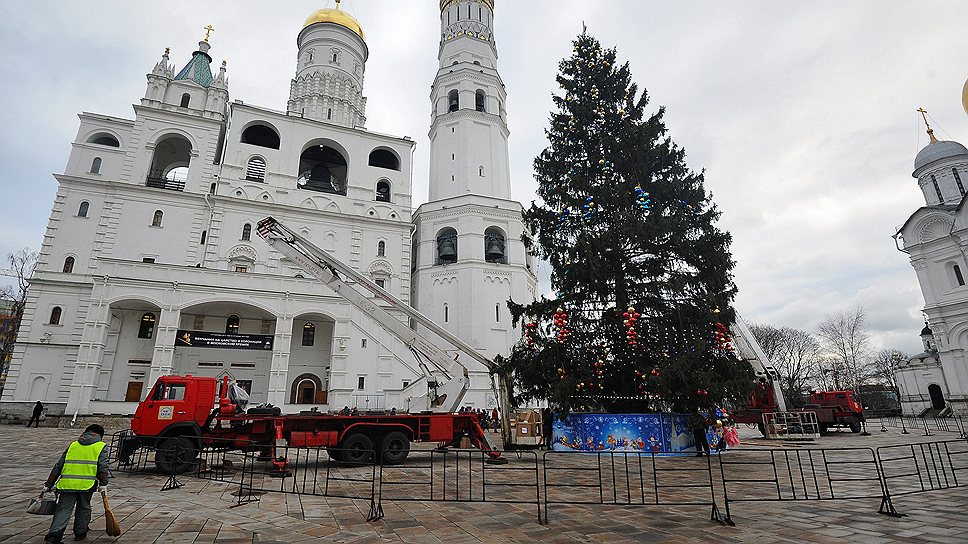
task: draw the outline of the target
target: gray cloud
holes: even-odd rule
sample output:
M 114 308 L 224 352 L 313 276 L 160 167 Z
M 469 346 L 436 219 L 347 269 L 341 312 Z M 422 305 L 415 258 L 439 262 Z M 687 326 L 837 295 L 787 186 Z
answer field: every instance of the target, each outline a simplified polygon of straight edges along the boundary
M 968 141 L 959 95 L 965 79 L 963 25 L 968 5 L 957 0 L 918 2 L 883 1 L 786 3 L 764 2 L 688 2 L 497 0 L 497 35 L 502 75 L 508 87 L 513 195 L 527 205 L 535 196 L 531 163 L 542 148 L 558 61 L 571 52 L 571 41 L 584 24 L 607 46 L 618 46 L 620 57 L 630 61 L 636 81 L 650 92 L 653 109 L 664 104 L 672 137 L 686 149 L 691 167 L 706 170 L 707 183 L 723 213 L 722 226 L 733 233 L 739 309 L 749 321 L 811 329 L 827 313 L 863 304 L 869 309 L 875 340 L 882 346 L 917 351 L 921 295 L 906 256 L 895 249 L 890 235 L 923 200 L 910 173 L 917 147 L 926 143 L 913 109 L 923 104 L 940 124 L 942 137 Z M 5 119 L 0 136 L 0 185 L 12 199 L 1 214 L 0 254 L 40 245 L 56 186 L 51 173 L 63 170 L 77 126 L 76 113 L 88 111 L 128 117 L 144 90 L 144 77 L 168 45 L 177 64 L 186 62 L 209 22 L 217 28 L 212 39 L 215 60 L 228 59 L 231 98 L 283 110 L 295 64 L 295 38 L 305 17 L 328 1 L 176 0 L 168 2 L 15 0 L 6 2 L 0 22 L 0 61 L 6 76 L 0 86 Z M 434 76 L 439 33 L 436 1 L 344 1 L 366 29 L 371 56 L 367 66 L 368 129 L 411 136 L 416 140 L 414 193 L 416 204 L 427 199 L 429 90 Z

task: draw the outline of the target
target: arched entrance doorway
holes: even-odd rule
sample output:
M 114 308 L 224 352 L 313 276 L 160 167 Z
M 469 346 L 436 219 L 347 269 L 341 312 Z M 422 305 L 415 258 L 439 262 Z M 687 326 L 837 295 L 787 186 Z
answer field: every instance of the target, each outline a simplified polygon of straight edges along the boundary
M 295 404 L 325 404 L 326 400 L 326 391 L 322 389 L 322 383 L 319 377 L 314 374 L 306 373 L 299 376 L 293 380 L 290 395 L 290 403 Z
M 942 389 L 938 384 L 932 384 L 928 386 L 928 391 L 932 404 L 932 408 L 938 410 L 944 409 L 946 405 Z

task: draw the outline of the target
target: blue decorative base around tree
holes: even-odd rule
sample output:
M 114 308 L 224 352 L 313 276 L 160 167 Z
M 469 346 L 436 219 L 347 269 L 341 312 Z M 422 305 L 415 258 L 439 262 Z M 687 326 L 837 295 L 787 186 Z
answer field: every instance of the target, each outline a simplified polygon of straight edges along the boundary
M 553 451 L 674 453 L 694 451 L 695 444 L 692 433 L 688 427 L 689 415 L 668 413 L 634 414 L 571 413 L 564 422 L 556 418 L 553 425 Z

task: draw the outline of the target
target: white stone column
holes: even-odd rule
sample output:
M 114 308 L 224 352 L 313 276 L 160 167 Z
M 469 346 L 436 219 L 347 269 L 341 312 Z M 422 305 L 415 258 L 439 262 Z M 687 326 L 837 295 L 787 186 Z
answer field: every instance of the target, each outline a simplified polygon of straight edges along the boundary
M 293 318 L 286 312 L 281 316 L 277 317 L 274 336 L 268 388 L 268 402 L 276 406 L 281 406 L 288 403 L 289 383 L 288 373 L 289 367 L 292 337 Z
M 90 403 L 96 391 L 101 366 L 109 327 L 110 311 L 110 306 L 104 299 L 108 281 L 106 277 L 101 284 L 96 283 L 92 293 L 92 300 L 89 307 L 76 362 L 66 410 L 68 414 L 78 413 L 82 415 L 90 414 Z
M 151 388 L 160 377 L 174 374 L 173 359 L 175 348 L 175 340 L 180 321 L 180 308 L 170 305 L 162 309 L 157 324 L 155 334 L 155 342 L 148 384 Z

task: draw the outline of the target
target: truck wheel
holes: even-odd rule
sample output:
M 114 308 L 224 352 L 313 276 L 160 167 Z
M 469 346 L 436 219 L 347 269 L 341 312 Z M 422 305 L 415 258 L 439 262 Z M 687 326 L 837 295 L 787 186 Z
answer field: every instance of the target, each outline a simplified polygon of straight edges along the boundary
M 821 435 L 823 435 L 827 434 L 829 429 L 829 425 L 825 423 L 821 423 L 820 425 L 819 423 L 819 431 Z
M 171 437 L 163 440 L 157 445 L 155 455 L 155 464 L 159 471 L 165 474 L 179 474 L 189 471 L 194 465 L 198 452 L 190 439 L 186 437 Z
M 858 418 L 854 417 L 849 417 L 845 419 L 845 422 L 849 428 L 852 433 L 859 433 L 861 430 L 861 424 Z
M 762 436 L 762 437 L 766 438 L 767 436 L 765 424 L 761 421 L 757 423 L 757 427 Z
M 351 435 L 345 439 L 341 445 L 340 460 L 350 464 L 364 464 L 372 460 L 374 447 L 371 439 L 365 434 L 357 433 Z
M 410 442 L 407 436 L 401 432 L 390 432 L 382 441 L 380 449 L 383 463 L 389 465 L 394 465 L 401 464 L 408 456 L 410 448 Z

